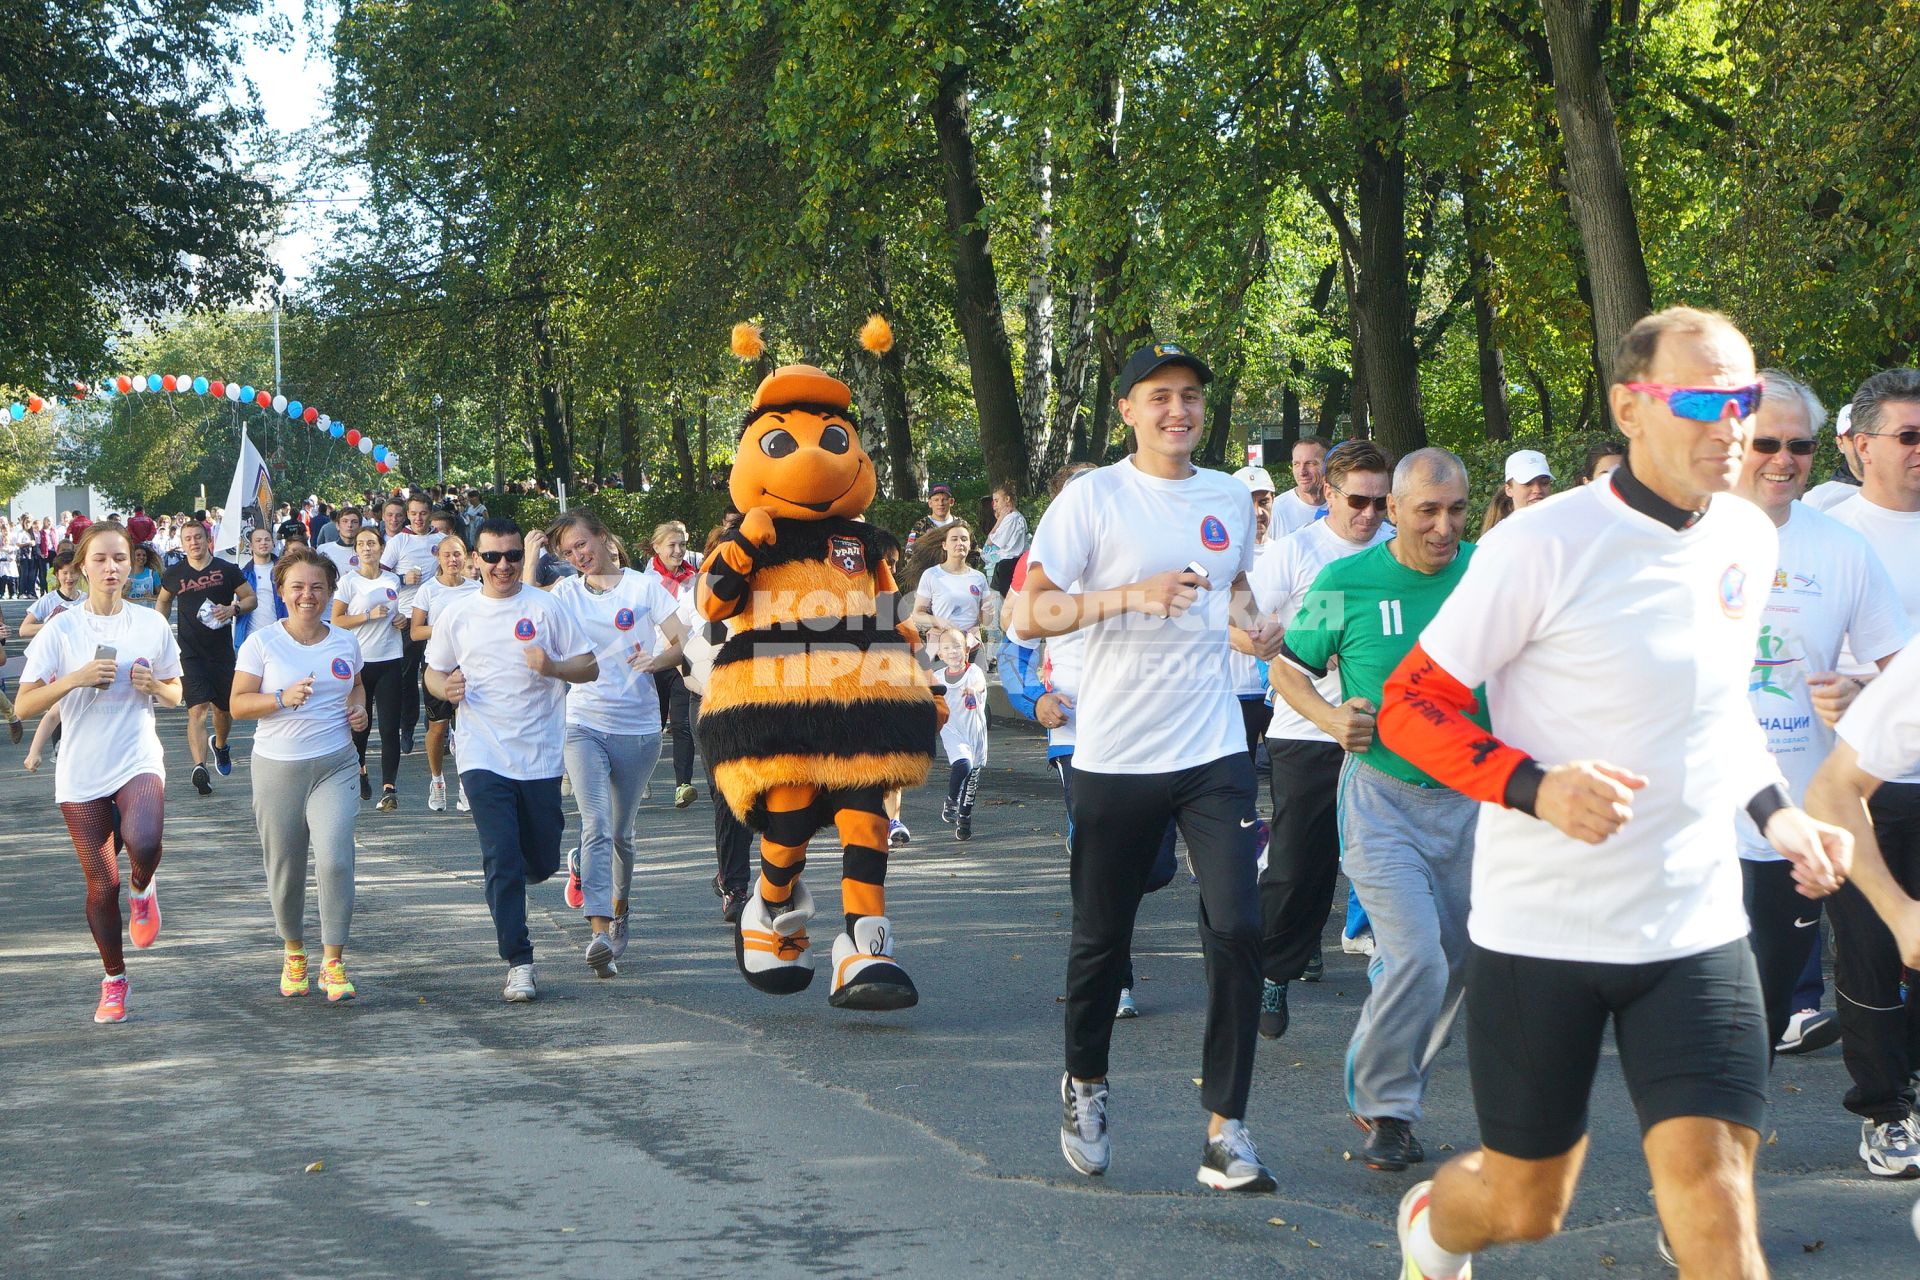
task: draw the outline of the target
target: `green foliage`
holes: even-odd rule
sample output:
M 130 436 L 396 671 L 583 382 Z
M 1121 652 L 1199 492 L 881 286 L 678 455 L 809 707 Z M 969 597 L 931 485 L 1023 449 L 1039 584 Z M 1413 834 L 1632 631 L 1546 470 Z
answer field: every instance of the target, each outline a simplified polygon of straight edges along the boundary
M 723 490 L 689 493 L 657 490 L 643 493 L 604 491 L 569 499 L 569 509 L 585 509 L 596 514 L 636 557 L 649 544 L 654 529 L 660 524 L 677 519 L 689 530 L 689 544 L 697 552 L 705 543 L 709 532 L 717 527 L 730 500 Z M 521 494 L 489 495 L 485 500 L 490 515 L 513 518 L 526 530 L 547 528 L 560 514 L 556 498 Z M 927 512 L 923 503 L 877 499 L 864 514 L 868 521 L 895 534 L 903 541 L 910 526 Z

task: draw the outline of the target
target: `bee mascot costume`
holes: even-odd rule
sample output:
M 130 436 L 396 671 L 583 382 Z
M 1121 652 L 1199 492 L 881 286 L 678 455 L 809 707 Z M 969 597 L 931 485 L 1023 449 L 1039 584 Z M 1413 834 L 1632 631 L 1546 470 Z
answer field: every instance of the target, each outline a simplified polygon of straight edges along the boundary
M 896 581 L 880 553 L 886 535 L 858 518 L 876 494 L 875 470 L 858 437 L 848 385 L 807 364 L 778 368 L 760 383 L 747 413 L 730 478 L 731 498 L 744 518 L 711 554 L 699 577 L 695 605 L 709 621 L 727 621 L 731 633 L 715 657 L 698 723 L 699 741 L 724 800 L 761 838 L 762 870 L 737 925 L 736 956 L 748 983 L 771 994 L 796 994 L 812 982 L 815 961 L 806 930 L 815 905 L 802 878 L 809 840 L 830 823 L 841 839 L 844 928 L 833 944 L 830 1004 L 851 1009 L 892 1010 L 917 1004 L 917 989 L 895 960 L 884 887 L 889 845 L 883 795 L 891 788 L 919 786 L 927 776 L 938 729 L 936 700 L 914 654 L 911 630 L 894 626 Z M 892 336 L 883 319 L 873 317 L 860 337 L 871 352 L 888 350 Z M 734 352 L 749 360 L 761 354 L 758 330 L 740 324 L 734 334 Z

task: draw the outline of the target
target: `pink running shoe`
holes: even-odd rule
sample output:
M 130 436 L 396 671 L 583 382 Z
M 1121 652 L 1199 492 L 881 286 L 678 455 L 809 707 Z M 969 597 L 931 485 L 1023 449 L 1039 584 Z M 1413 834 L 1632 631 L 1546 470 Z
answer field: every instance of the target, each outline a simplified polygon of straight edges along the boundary
M 151 947 L 157 939 L 161 926 L 161 914 L 157 898 L 157 886 L 150 883 L 146 896 L 130 895 L 131 918 L 129 926 L 129 935 L 135 946 L 143 949 Z
M 102 978 L 100 999 L 95 1011 L 93 1020 L 98 1024 L 117 1023 L 124 1022 L 126 1018 L 126 1000 L 128 989 L 128 978 L 123 974 Z
M 564 900 L 569 908 L 577 910 L 582 908 L 584 903 L 583 885 L 580 873 L 580 852 L 577 847 L 569 850 L 566 859 L 568 874 L 564 892 Z

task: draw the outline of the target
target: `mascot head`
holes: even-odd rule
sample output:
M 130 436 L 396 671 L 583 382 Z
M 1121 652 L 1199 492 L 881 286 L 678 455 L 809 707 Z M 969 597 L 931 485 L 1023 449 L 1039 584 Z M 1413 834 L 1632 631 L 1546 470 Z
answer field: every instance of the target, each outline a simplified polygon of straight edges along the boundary
M 735 506 L 743 512 L 765 507 L 775 517 L 805 520 L 859 516 L 876 496 L 876 478 L 872 461 L 861 446 L 857 426 L 850 413 L 851 392 L 847 385 L 811 365 L 780 366 L 760 383 L 746 417 L 728 487 Z M 862 344 L 878 355 L 891 347 L 891 331 L 877 315 L 861 333 Z M 760 355 L 757 330 L 743 339 L 739 326 L 734 336 L 734 350 L 746 359 Z M 744 340 L 752 356 L 741 352 Z

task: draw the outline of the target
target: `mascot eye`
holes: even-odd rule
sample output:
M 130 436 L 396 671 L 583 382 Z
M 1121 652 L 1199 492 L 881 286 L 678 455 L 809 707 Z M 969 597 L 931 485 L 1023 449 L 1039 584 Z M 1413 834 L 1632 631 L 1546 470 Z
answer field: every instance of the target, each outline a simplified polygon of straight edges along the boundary
M 829 425 L 823 430 L 820 441 L 820 447 L 830 453 L 839 454 L 846 454 L 850 447 L 850 436 L 844 428 L 837 425 Z
M 760 439 L 760 447 L 768 457 L 777 459 L 789 456 L 797 450 L 798 442 L 787 430 L 773 430 Z

